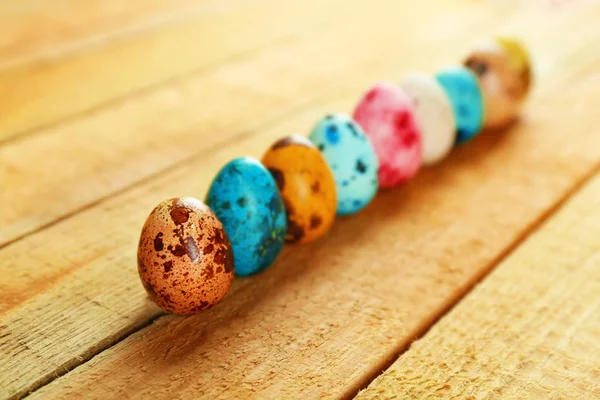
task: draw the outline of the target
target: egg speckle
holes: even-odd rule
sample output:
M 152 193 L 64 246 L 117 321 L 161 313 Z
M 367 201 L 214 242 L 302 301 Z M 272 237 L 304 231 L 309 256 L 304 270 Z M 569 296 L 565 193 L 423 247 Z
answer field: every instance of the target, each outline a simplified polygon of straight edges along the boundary
M 138 271 L 142 282 L 149 296 L 159 307 L 171 313 L 185 315 L 193 314 L 213 306 L 223 298 L 229 289 L 234 275 L 232 248 L 226 233 L 221 223 L 210 209 L 202 202 L 193 198 L 186 197 L 170 199 L 162 202 L 151 212 L 142 230 L 138 248 Z

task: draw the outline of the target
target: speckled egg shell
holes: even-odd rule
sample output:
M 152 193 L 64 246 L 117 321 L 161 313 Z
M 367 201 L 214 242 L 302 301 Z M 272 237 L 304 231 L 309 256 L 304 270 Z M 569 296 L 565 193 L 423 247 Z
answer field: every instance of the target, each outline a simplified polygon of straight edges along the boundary
M 369 90 L 363 97 L 356 108 L 353 116 L 356 122 L 361 126 L 373 145 L 377 154 L 380 166 L 378 172 L 380 188 L 391 188 L 413 177 L 418 171 L 422 162 L 422 142 L 420 130 L 410 98 L 397 86 L 386 83 L 378 83 Z
M 234 275 L 231 245 L 221 223 L 209 208 L 197 199 L 186 197 L 163 201 L 151 212 L 142 230 L 138 248 L 138 269 L 141 280 L 147 292 L 153 301 L 163 309 L 171 313 L 186 315 L 193 314 L 213 306 L 223 298 L 229 289 Z
M 329 165 L 334 176 L 337 193 L 337 214 L 342 215 L 354 214 L 364 208 L 374 198 L 379 186 L 377 172 L 379 168 L 379 162 L 375 150 L 360 126 L 346 114 L 335 114 L 327 116 L 317 123 L 310 135 L 309 140 L 318 147 Z
M 482 94 L 476 77 L 472 71 L 464 67 L 452 67 L 444 70 L 438 73 L 436 78 L 442 86 L 450 99 L 452 104 L 456 122 L 456 129 L 457 133 L 456 138 L 458 144 L 467 141 L 476 135 L 481 130 L 484 117 L 484 111 Z
M 485 115 L 484 126 L 489 127 L 501 127 L 511 122 L 517 115 L 521 104 L 529 91 L 531 80 L 531 66 L 529 57 L 526 50 L 518 41 L 512 39 L 498 38 L 483 41 L 476 45 L 472 52 L 467 57 L 464 63 L 469 68 L 477 75 L 483 95 L 485 107 Z
M 231 241 L 233 250 L 235 271 L 237 275 L 246 276 L 260 272 L 267 268 L 273 263 L 283 247 L 286 229 L 286 218 L 285 209 L 274 179 L 261 163 L 252 158 L 245 157 L 233 160 L 224 166 L 215 178 L 210 187 L 206 201 L 221 221 Z
M 411 98 L 420 127 L 423 144 L 423 164 L 428 165 L 434 164 L 446 157 L 453 147 L 456 139 L 456 124 L 451 102 L 444 90 L 434 77 L 423 73 L 413 73 L 400 84 L 401 89 Z
M 277 141 L 270 147 L 262 158 L 262 163 L 271 173 L 275 179 L 284 203 L 287 215 L 287 229 L 286 240 L 290 242 L 308 242 L 319 238 L 329 230 L 335 219 L 337 204 L 335 180 L 331 171 L 326 161 L 316 146 L 307 139 L 299 136 L 290 136 Z

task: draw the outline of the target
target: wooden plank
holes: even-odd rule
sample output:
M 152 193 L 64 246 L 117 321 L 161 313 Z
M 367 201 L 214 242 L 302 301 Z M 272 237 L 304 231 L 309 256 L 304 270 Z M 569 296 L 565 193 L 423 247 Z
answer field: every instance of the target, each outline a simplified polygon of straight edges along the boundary
M 359 395 L 358 399 L 404 398 L 416 399 L 525 399 L 600 399 L 600 351 L 597 345 L 600 341 L 600 260 L 599 256 L 600 218 L 600 176 L 596 176 L 581 192 L 532 235 L 454 309 L 432 328 L 423 339 L 416 342 L 383 374 Z
M 590 130 L 566 144 L 563 135 L 574 118 L 588 117 L 586 126 L 593 127 L 591 102 L 566 110 L 562 116 L 552 111 L 559 105 L 598 90 L 600 82 L 584 79 L 594 73 L 591 65 L 598 62 L 588 53 L 578 54 L 577 64 L 568 59 L 568 45 L 546 63 L 542 75 L 553 79 L 537 92 L 549 95 L 532 101 L 528 121 L 507 136 L 487 136 L 459 149 L 446 164 L 424 172 L 418 179 L 401 189 L 381 195 L 374 205 L 357 217 L 340 220 L 331 235 L 299 252 L 291 246 L 276 266 L 256 279 L 238 280 L 225 302 L 208 313 L 188 319 L 166 317 L 86 364 L 41 392 L 40 396 L 90 394 L 80 384 L 102 377 L 107 386 L 130 395 L 177 393 L 163 380 L 169 375 L 191 398 L 218 387 L 206 388 L 209 376 L 221 376 L 224 367 L 231 371 L 222 379 L 223 393 L 238 396 L 252 384 L 257 393 L 290 395 L 353 392 L 404 342 L 468 281 L 483 271 L 496 256 L 591 169 L 600 156 L 596 139 Z M 324 111 L 350 108 L 360 90 L 352 87 L 339 102 L 335 99 L 310 108 L 218 151 L 209 149 L 185 164 L 1 250 L 0 276 L 11 274 L 12 282 L 2 289 L 2 303 L 10 306 L 0 317 L 0 355 L 9 362 L 2 366 L 0 387 L 16 397 L 52 379 L 159 315 L 155 307 L 147 303 L 135 272 L 135 248 L 140 226 L 152 205 L 165 197 L 190 194 L 200 196 L 215 171 L 227 160 L 242 153 L 260 155 L 270 141 L 283 133 L 307 127 Z M 424 65 L 434 57 L 456 55 L 458 48 L 442 41 L 427 54 L 417 55 L 410 60 L 373 58 L 371 67 L 344 68 L 336 74 L 332 87 L 342 87 L 340 82 L 381 76 L 390 76 Z M 474 28 L 493 30 L 498 13 L 476 14 L 487 9 L 459 2 L 452 7 L 460 22 L 455 41 L 466 41 Z M 543 49 L 547 36 L 560 39 L 562 44 L 598 44 L 592 23 L 576 38 L 555 32 L 532 33 L 533 43 Z M 397 15 L 383 13 L 381 38 L 397 29 Z M 520 15 L 507 26 L 522 29 L 531 22 L 531 15 Z M 431 26 L 422 27 L 423 43 L 433 36 L 438 21 L 431 19 Z M 589 71 L 566 85 L 558 84 L 575 70 Z M 123 375 L 119 378 L 106 371 L 117 359 Z M 418 49 L 413 37 L 401 43 L 408 52 Z M 158 386 L 143 387 L 142 381 L 154 376 Z M 357 49 L 373 46 L 369 37 L 357 43 Z M 463 255 L 460 267 L 451 263 L 458 255 Z M 106 397 L 105 389 L 98 387 L 97 397 Z M 381 6 L 398 7 L 396 2 L 382 2 Z M 509 215 L 503 210 L 516 203 Z M 377 266 L 377 274 L 372 274 L 374 259 Z M 488 235 L 489 243 L 478 238 Z M 550 96 L 560 91 L 562 98 Z
M 184 75 L 244 53 L 304 30 L 310 30 L 317 24 L 325 22 L 326 14 L 312 14 L 311 8 L 297 2 L 282 2 L 277 0 L 244 1 L 238 0 L 212 1 L 212 6 L 201 8 L 190 17 L 175 24 L 166 24 L 160 29 L 149 30 L 139 35 L 132 35 L 90 47 L 84 52 L 78 52 L 62 57 L 7 70 L 0 74 L 0 108 L 2 115 L 0 122 L 0 142 L 28 132 L 34 129 L 58 122 L 67 117 L 93 109 L 98 106 L 179 76 Z
M 138 1 L 125 2 L 118 0 L 90 1 L 68 0 L 49 2 L 45 0 L 21 0 L 17 2 L 9 1 L 0 2 L 0 71 L 44 58 L 54 58 L 59 54 L 76 51 L 94 42 L 114 39 L 121 36 L 153 28 L 157 25 L 169 20 L 180 18 L 187 13 L 191 12 L 202 3 L 197 0 L 149 0 L 142 3 Z
M 570 124 L 561 117 L 534 123 L 546 135 L 542 138 L 526 126 L 501 139 L 488 136 L 458 150 L 444 166 L 426 171 L 411 185 L 380 196 L 364 213 L 338 222 L 328 238 L 303 248 L 289 247 L 275 266 L 256 279 L 236 280 L 232 291 L 220 305 L 208 312 L 188 319 L 166 315 L 33 394 L 31 398 L 59 398 L 93 396 L 101 399 L 109 396 L 133 398 L 309 398 L 349 395 L 365 385 L 390 359 L 487 270 L 488 266 L 515 241 L 515 236 L 524 235 L 539 214 L 547 211 L 600 156 L 591 150 L 600 140 L 589 138 L 594 146 L 578 145 L 560 151 L 561 135 Z M 10 318 L 22 318 L 26 312 L 36 316 L 38 329 L 53 322 L 52 337 L 64 342 L 70 352 L 91 340 L 112 340 L 112 334 L 133 323 L 141 325 L 156 313 L 138 284 L 133 251 L 144 212 L 138 205 L 155 202 L 167 186 L 172 194 L 188 194 L 189 176 L 193 174 L 198 188 L 207 186 L 210 177 L 202 171 L 213 170 L 235 154 L 237 149 L 227 149 L 176 175 L 169 174 L 145 190 L 135 190 L 109 202 L 102 209 L 65 222 L 63 236 L 76 235 L 110 210 L 120 210 L 121 225 L 118 233 L 126 243 L 93 261 L 78 263 L 86 254 L 76 256 L 64 281 L 2 320 L 3 325 L 18 327 Z M 42 331 L 31 333 L 32 323 L 12 330 L 13 338 L 26 338 L 31 352 L 46 359 L 57 359 L 55 343 L 50 344 Z M 262 141 L 252 140 L 240 145 L 257 155 L 264 147 Z M 106 243 L 106 230 L 103 225 L 90 243 Z M 288 128 L 312 120 L 312 112 L 301 120 L 293 119 Z M 77 322 L 56 319 L 67 312 L 78 316 Z M 52 303 L 69 292 L 58 309 Z M 285 125 L 264 134 L 275 137 Z M 81 252 L 102 255 L 96 248 Z M 44 235 L 37 237 L 40 243 L 50 238 Z M 16 359 L 7 366 L 17 368 Z M 576 117 L 568 112 L 563 118 Z
M 208 313 L 186 319 L 167 315 L 33 395 L 46 398 L 82 395 L 93 385 L 95 396 L 173 396 L 218 398 L 223 396 L 314 397 L 327 393 L 340 394 L 355 391 L 440 310 L 485 271 L 490 263 L 590 170 L 600 156 L 596 145 L 600 140 L 591 133 L 593 106 L 589 102 L 560 114 L 552 112 L 560 103 L 597 92 L 600 82 L 585 80 L 586 85 L 561 88 L 561 99 L 534 101 L 530 108 L 530 122 L 516 127 L 511 134 L 500 137 L 488 136 L 458 150 L 445 165 L 424 172 L 416 181 L 397 191 L 382 194 L 363 215 L 341 220 L 327 238 L 300 251 L 291 246 L 276 266 L 256 279 L 238 280 L 225 302 Z M 12 336 L 26 341 L 35 354 L 56 366 L 56 341 L 70 351 L 88 349 L 90 336 L 98 347 L 125 326 L 145 324 L 157 311 L 144 301 L 134 267 L 135 235 L 149 207 L 165 195 L 188 194 L 191 186 L 199 189 L 208 185 L 211 172 L 242 149 L 251 154 L 260 154 L 266 142 L 293 127 L 306 126 L 315 118 L 312 110 L 265 131 L 262 135 L 211 154 L 142 187 L 138 187 L 30 238 L 29 245 L 40 252 L 33 257 L 49 261 L 51 253 L 77 249 L 60 283 L 3 318 L 3 325 L 13 326 Z M 65 309 L 77 314 L 79 320 L 54 323 L 52 346 L 38 333 L 29 334 L 33 325 L 11 323 L 10 319 L 35 315 L 39 327 L 64 315 Z M 564 131 L 583 116 L 581 137 L 564 143 Z M 89 226 L 102 217 L 106 222 L 90 236 Z M 89 248 L 67 241 L 84 235 Z M 25 241 L 7 248 L 21 255 Z M 70 294 L 57 309 L 54 303 L 66 291 Z M 73 333 L 93 324 L 94 328 L 74 338 Z M 53 237 L 53 247 L 42 245 Z M 111 227 L 111 221 L 119 221 L 119 227 Z M 341 105 L 351 104 L 348 97 Z
M 109 239 L 104 228 L 99 232 L 100 236 L 90 237 L 96 231 L 82 225 L 70 226 L 65 232 L 62 223 L 50 229 L 41 236 L 37 235 L 7 248 L 1 257 L 5 261 L 0 268 L 13 276 L 10 282 L 0 282 L 1 292 L 0 308 L 6 317 L 3 321 L 4 326 L 13 326 L 16 320 L 23 326 L 29 325 L 34 330 L 18 330 L 6 339 L 3 350 L 14 360 L 19 360 L 16 365 L 31 365 L 26 374 L 17 368 L 16 376 L 5 374 L 8 383 L 0 385 L 13 393 L 21 394 L 63 372 L 65 367 L 75 365 L 109 344 L 115 339 L 145 323 L 157 314 L 154 308 L 151 312 L 138 308 L 144 301 L 134 302 L 133 316 L 108 323 L 100 315 L 96 304 L 79 298 L 85 310 L 91 305 L 90 316 L 98 317 L 93 327 L 105 326 L 106 330 L 100 330 L 91 336 L 87 328 L 79 329 L 77 321 L 65 320 L 66 325 L 57 325 L 56 321 L 63 321 L 64 306 L 48 299 L 45 292 L 54 287 L 64 293 L 64 281 L 78 265 L 87 267 L 100 258 L 105 268 L 113 263 L 104 258 L 104 250 L 122 246 L 125 239 L 128 247 L 130 238 L 136 236 L 137 222 L 129 221 L 129 231 L 121 225 L 129 218 L 123 218 L 123 214 L 107 217 L 103 206 L 98 208 L 91 220 L 86 218 L 86 225 L 91 221 L 119 221 L 112 229 L 123 229 L 130 234 L 128 238 L 120 233 Z M 248 121 L 242 127 L 245 131 L 263 108 L 259 93 L 270 88 L 265 84 L 278 73 L 282 75 L 267 92 L 274 99 L 266 98 L 266 105 L 275 106 L 279 101 L 288 107 L 314 101 L 314 93 L 325 88 L 338 93 L 347 81 L 354 84 L 347 99 L 355 99 L 368 81 L 377 77 L 396 73 L 402 65 L 406 68 L 412 66 L 399 58 L 392 60 L 384 53 L 374 58 L 372 52 L 358 53 L 371 47 L 375 37 L 389 35 L 387 30 L 373 30 L 370 36 L 359 36 L 350 24 L 340 24 L 344 29 L 328 35 L 323 42 L 325 47 L 315 47 L 305 43 L 273 52 L 253 61 L 256 65 L 250 66 L 245 64 L 224 68 L 207 80 L 194 81 L 190 91 L 195 97 L 182 97 L 182 103 L 190 103 L 190 109 L 177 107 L 180 103 L 173 104 L 172 92 L 166 91 L 167 111 L 180 110 L 180 114 L 173 113 L 172 119 L 165 118 L 164 106 L 165 92 L 161 92 L 159 97 L 137 105 L 130 114 L 120 109 L 101 118 L 94 119 L 82 129 L 75 130 L 72 136 L 61 137 L 65 140 L 49 140 L 40 142 L 48 149 L 53 147 L 51 143 L 59 143 L 72 150 L 54 158 L 71 157 L 71 163 L 64 164 L 65 168 L 73 171 L 72 164 L 85 165 L 85 161 L 93 155 L 85 152 L 85 146 L 79 141 L 80 146 L 68 147 L 69 142 L 76 139 L 76 135 L 82 131 L 96 132 L 107 127 L 122 126 L 124 130 L 111 134 L 112 148 L 108 145 L 99 151 L 109 153 L 116 150 L 125 132 L 128 138 L 145 127 L 159 126 L 161 134 L 170 135 L 185 131 L 190 138 L 195 134 L 188 118 L 179 118 L 193 113 L 196 99 L 203 100 L 196 87 L 206 89 L 210 79 L 218 80 L 211 90 L 216 94 L 220 92 L 219 97 L 205 96 L 205 102 L 211 102 L 217 108 L 230 113 L 221 115 L 210 109 L 198 120 L 208 127 L 215 125 L 215 117 L 236 122 L 240 115 Z M 323 69 L 308 69 L 307 77 L 289 82 L 295 75 L 285 69 L 299 64 L 310 55 L 329 54 L 331 73 L 323 74 Z M 95 184 L 108 185 L 126 175 L 126 171 L 117 168 L 108 173 L 95 174 L 87 186 L 81 186 L 80 196 L 85 196 L 86 191 L 93 190 Z M 176 149 L 172 150 L 157 140 L 152 147 L 140 150 L 139 157 L 159 146 L 171 152 L 162 156 L 177 158 L 177 151 L 184 149 L 189 143 L 177 143 Z M 30 308 L 33 297 L 41 299 L 45 306 L 57 307 L 52 317 L 48 319 L 48 309 Z M 313 106 L 310 111 L 310 121 L 294 126 L 307 126 L 327 110 Z M 280 129 L 267 136 L 261 137 L 258 142 L 262 148 L 285 130 Z M 170 192 L 178 192 L 172 187 L 152 192 L 151 201 L 159 201 L 154 195 L 171 196 Z M 235 97 L 243 111 L 248 113 L 248 117 L 241 113 L 240 108 L 232 109 L 225 106 Z M 228 154 L 232 157 L 236 154 L 243 154 L 249 148 L 239 144 Z M 54 338 L 49 348 L 44 347 L 49 344 L 45 339 L 41 343 L 36 340 L 41 332 Z M 356 47 L 356 53 L 345 54 L 342 43 L 353 43 Z M 150 202 L 144 205 L 139 203 L 140 211 L 136 219 L 144 219 L 143 214 L 152 206 Z M 59 242 L 69 243 L 73 252 L 67 256 L 55 256 L 65 253 Z M 29 350 L 21 352 L 19 342 L 38 343 L 38 347 L 32 344 Z M 224 84 L 221 80 L 238 83 L 229 91 L 223 90 Z M 469 20 L 461 28 L 462 35 L 467 36 L 467 30 L 474 27 Z M 414 16 L 423 15 L 427 7 L 414 7 Z M 44 170 L 61 171 L 46 161 Z M 445 49 L 439 55 L 452 57 L 452 49 Z M 251 86 L 245 100 L 241 98 L 245 86 Z M 96 142 L 86 148 L 98 149 L 101 135 Z M 281 89 L 288 89 L 290 99 L 284 99 Z M 157 157 L 137 166 L 153 165 Z M 69 185 L 64 181 L 55 183 L 65 190 Z M 234 137 L 238 140 L 246 134 L 237 130 Z M 198 140 L 197 145 L 209 150 L 208 144 Z M 186 181 L 186 186 L 198 187 L 195 181 Z M 54 195 L 39 196 L 51 202 Z M 82 339 L 77 345 L 72 346 L 74 337 Z M 64 200 L 64 192 L 57 191 L 56 196 Z M 29 247 L 39 249 L 32 252 L 22 250 Z M 35 328 L 24 320 L 36 321 Z M 59 240 L 55 234 L 70 236 Z M 213 165 L 208 170 L 216 171 L 219 165 Z M 43 135 L 35 139 L 41 141 L 49 135 Z M 4 371 L 14 369 L 12 362 Z M 417 66 L 419 59 L 415 58 L 413 67 Z M 353 81 L 355 76 L 361 76 L 360 80 Z M 28 190 L 32 190 L 31 185 L 24 185 Z M 104 288 L 103 293 L 114 293 Z M 132 158 L 132 152 L 123 154 Z M 372 63 L 377 63 L 379 69 L 373 67 Z M 64 339 L 71 343 L 65 347 Z M 204 158 L 206 151 L 197 157 Z M 290 58 L 295 53 L 300 58 Z M 14 352 L 19 352 L 19 357 L 14 356 Z M 357 12 L 356 17 L 365 15 Z M 300 85 L 304 88 L 304 92 L 299 90 Z M 78 153 L 85 153 L 79 159 Z M 68 293 L 77 292 L 71 288 Z M 32 182 L 33 174 L 27 182 Z M 45 252 L 52 247 L 50 254 Z M 7 156 L 14 153 L 6 151 Z M 60 150 L 61 145 L 53 148 Z M 358 9 L 349 9 L 354 13 Z M 25 195 L 22 201 L 31 195 Z M 438 46 L 445 46 L 442 41 Z M 30 168 L 37 164 L 32 162 Z M 20 338 L 15 343 L 14 338 Z M 483 24 L 483 20 L 476 23 Z M 394 26 L 390 24 L 387 29 Z
M 307 33 L 290 42 L 285 42 L 211 72 L 199 73 L 186 79 L 131 98 L 117 106 L 98 111 L 86 117 L 46 130 L 42 134 L 5 144 L 0 150 L 0 181 L 10 186 L 12 191 L 0 192 L 0 227 L 0 246 L 48 224 L 195 154 L 199 150 L 230 140 L 246 127 L 283 112 L 293 106 L 353 83 L 356 93 L 372 81 L 388 74 L 393 80 L 402 75 L 399 71 L 426 65 L 433 54 L 436 59 L 429 65 L 437 65 L 446 59 L 452 59 L 459 50 L 448 46 L 449 41 L 423 37 L 436 51 L 417 54 L 410 60 L 391 56 L 371 43 L 381 37 L 395 37 L 411 19 L 420 20 L 430 13 L 427 6 L 412 7 L 412 11 L 397 20 L 403 25 L 374 27 L 365 32 L 354 29 L 367 15 L 376 18 L 378 12 L 365 3 L 359 2 L 345 8 L 332 23 Z M 477 22 L 463 17 L 465 26 L 456 29 L 468 38 L 467 29 Z M 294 23 L 298 26 L 308 26 L 318 21 L 310 16 Z M 336 2 L 330 2 L 315 14 L 326 15 Z M 410 48 L 410 41 L 404 39 L 397 42 Z M 228 41 L 243 40 L 235 33 Z M 318 59 L 322 62 L 306 63 L 306 59 Z

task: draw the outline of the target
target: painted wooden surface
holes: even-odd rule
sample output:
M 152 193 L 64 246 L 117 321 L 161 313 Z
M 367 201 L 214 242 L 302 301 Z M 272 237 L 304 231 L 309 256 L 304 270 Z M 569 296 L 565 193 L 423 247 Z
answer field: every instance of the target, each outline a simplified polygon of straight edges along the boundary
M 516 399 L 600 399 L 600 268 L 600 176 L 596 178 L 530 237 L 456 307 L 437 324 L 390 368 L 360 394 L 359 399 L 382 399 L 386 398 L 427 399 L 491 398 Z
M 254 397 L 261 398 L 350 396 L 367 385 L 466 292 L 597 169 L 600 153 L 595 103 L 600 100 L 600 53 L 589 50 L 600 46 L 599 8 L 590 2 L 532 2 L 525 5 L 501 2 L 437 1 L 403 2 L 394 0 L 356 1 L 190 1 L 140 3 L 92 2 L 93 8 L 66 1 L 56 9 L 39 0 L 19 3 L 0 2 L 0 17 L 14 22 L 0 26 L 6 63 L 0 65 L 1 112 L 0 119 L 0 254 L 0 396 L 18 398 L 38 389 L 31 397 Z M 289 133 L 305 133 L 326 111 L 350 111 L 362 91 L 376 79 L 398 80 L 413 70 L 429 71 L 458 61 L 475 39 L 500 32 L 518 35 L 532 48 L 537 67 L 537 86 L 520 122 L 504 133 L 492 132 L 459 149 L 443 164 L 423 171 L 411 184 L 382 194 L 362 215 L 340 219 L 326 238 L 308 246 L 290 246 L 273 268 L 258 277 L 236 280 L 232 292 L 215 309 L 191 318 L 166 316 L 147 300 L 137 277 L 135 253 L 139 231 L 147 214 L 159 200 L 180 195 L 203 197 L 214 173 L 229 159 L 242 155 L 260 156 L 273 140 Z M 30 27 L 40 14 L 39 31 Z M 73 23 L 73 15 L 82 16 L 81 24 Z

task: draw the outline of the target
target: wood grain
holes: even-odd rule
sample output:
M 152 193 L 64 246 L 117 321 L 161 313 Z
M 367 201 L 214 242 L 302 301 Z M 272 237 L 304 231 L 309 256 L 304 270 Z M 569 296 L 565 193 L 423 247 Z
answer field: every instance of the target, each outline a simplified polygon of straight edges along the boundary
M 592 96 L 599 82 L 581 75 L 581 83 L 561 88 L 562 98 L 533 100 L 526 120 L 506 136 L 488 135 L 458 150 L 444 165 L 427 171 L 403 189 L 382 194 L 364 214 L 338 222 L 330 236 L 300 252 L 291 247 L 273 269 L 254 279 L 238 280 L 232 293 L 216 309 L 193 318 L 164 317 L 34 394 L 46 398 L 83 395 L 91 385 L 98 399 L 110 395 L 133 397 L 220 397 L 234 396 L 293 397 L 351 393 L 359 387 L 458 296 L 487 271 L 493 261 L 595 166 L 600 155 L 591 128 L 593 104 L 576 101 L 582 95 Z M 76 238 L 81 231 L 92 248 L 74 256 L 67 278 L 47 290 L 42 301 L 37 297 L 21 305 L 33 312 L 69 288 L 70 298 L 78 308 L 78 326 L 118 320 L 118 315 L 131 317 L 124 326 L 144 323 L 157 312 L 145 302 L 135 275 L 133 252 L 137 231 L 147 210 L 164 195 L 187 194 L 192 183 L 198 191 L 209 184 L 210 173 L 241 149 L 259 156 L 266 142 L 293 127 L 306 126 L 315 118 L 312 109 L 254 137 L 195 160 L 185 167 L 132 190 L 31 237 L 41 243 L 52 235 Z M 98 228 L 98 239 L 89 236 L 86 228 L 102 215 L 105 221 L 119 221 L 119 227 L 109 231 L 121 236 L 101 257 L 88 262 L 85 258 L 102 253 L 94 245 L 108 246 L 107 225 Z M 72 339 L 74 326 L 67 322 L 52 333 L 83 349 L 90 333 Z M 570 127 L 573 119 L 581 120 L 582 135 L 565 143 L 563 132 Z M 565 100 L 578 105 L 559 114 L 552 111 Z M 53 307 L 46 306 L 39 316 L 51 317 Z M 96 340 L 105 340 L 107 333 L 95 329 Z M 37 354 L 50 349 L 40 342 Z M 89 299 L 95 300 L 94 310 L 83 311 L 91 305 Z M 339 106 L 352 104 L 348 97 Z
M 600 399 L 600 311 L 600 178 L 598 176 L 536 233 L 532 235 L 452 311 L 446 316 L 422 339 L 414 343 L 409 351 L 359 395 L 357 399 L 525 399 Z
M 308 8 L 298 3 L 283 3 L 277 0 L 244 1 L 240 0 L 208 1 L 206 6 L 200 8 L 178 23 L 165 23 L 154 29 L 144 31 L 137 35 L 125 35 L 118 40 L 104 41 L 95 46 L 88 46 L 86 50 L 6 70 L 0 76 L 0 107 L 3 117 L 0 121 L 0 142 L 73 116 L 176 77 L 190 73 L 265 45 L 323 21 L 324 14 L 313 15 Z
M 344 23 L 327 35 L 315 35 L 310 44 L 302 41 L 231 67 L 222 67 L 211 79 L 221 79 L 213 89 L 232 81 L 249 90 L 240 107 L 226 108 L 226 101 L 236 101 L 239 88 L 208 98 L 165 95 L 156 103 L 140 103 L 136 112 L 111 115 L 88 122 L 95 132 L 113 132 L 115 126 L 152 127 L 169 113 L 158 114 L 166 102 L 175 115 L 153 136 L 194 129 L 222 134 L 228 126 L 211 131 L 214 121 L 241 116 L 243 130 L 215 148 L 203 144 L 186 162 L 119 192 L 1 250 L 0 276 L 11 276 L 11 282 L 0 281 L 2 312 L 0 316 L 0 358 L 9 361 L 0 366 L 0 395 L 18 397 L 68 371 L 161 314 L 146 298 L 135 273 L 135 248 L 140 228 L 149 210 L 161 199 L 179 195 L 202 196 L 214 172 L 230 158 L 244 154 L 260 155 L 269 142 L 281 135 L 307 128 L 323 113 L 333 110 L 349 110 L 366 83 L 376 78 L 397 78 L 414 68 L 434 69 L 445 59 L 454 59 L 476 30 L 484 34 L 503 29 L 522 33 L 540 56 L 540 85 L 523 122 L 506 135 L 489 135 L 457 150 L 447 163 L 423 172 L 414 182 L 398 190 L 382 194 L 364 214 L 338 222 L 330 236 L 299 251 L 291 246 L 273 268 L 256 279 L 237 280 L 231 294 L 214 310 L 187 320 L 167 315 L 38 392 L 37 397 L 106 396 L 199 397 L 261 395 L 268 398 L 350 394 L 363 385 L 479 277 L 484 274 L 495 259 L 595 167 L 600 156 L 600 139 L 594 135 L 593 101 L 600 86 L 597 56 L 583 49 L 599 45 L 593 13 L 583 7 L 567 15 L 515 7 L 478 5 L 458 0 L 447 5 L 455 25 L 444 24 L 448 14 L 422 19 L 415 18 L 439 3 L 421 1 L 403 25 L 398 23 L 399 2 L 378 0 L 352 18 L 379 22 L 363 33 Z M 79 191 L 96 190 L 96 199 L 111 191 L 111 181 L 133 174 L 132 182 L 150 173 L 145 170 L 136 175 L 133 170 L 101 170 Z M 177 119 L 178 105 L 198 98 L 229 113 L 203 116 L 200 120 Z M 276 81 L 265 104 L 285 103 L 275 124 L 262 117 L 252 122 L 247 116 L 263 107 L 259 94 L 271 79 Z M 324 63 L 308 71 L 306 81 L 297 65 L 314 58 Z M 174 155 L 185 146 L 180 145 L 151 153 L 158 159 Z M 574 120 L 581 121 L 582 134 L 565 141 Z M 118 152 L 122 132 L 109 135 Z M 412 21 L 419 21 L 411 36 L 404 35 Z M 561 113 L 554 112 L 566 102 L 575 105 Z M 138 155 L 165 144 L 159 140 Z M 575 35 L 564 29 L 582 24 Z M 295 87 L 293 66 L 302 79 Z M 538 30 L 530 30 L 531 21 L 539 21 Z M 272 64 L 263 75 L 256 72 Z

